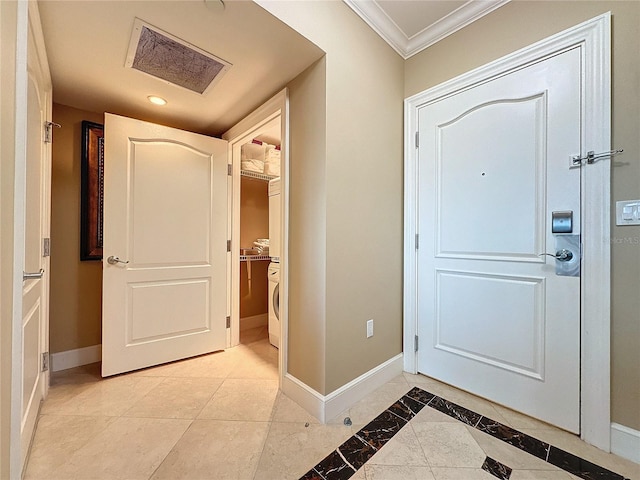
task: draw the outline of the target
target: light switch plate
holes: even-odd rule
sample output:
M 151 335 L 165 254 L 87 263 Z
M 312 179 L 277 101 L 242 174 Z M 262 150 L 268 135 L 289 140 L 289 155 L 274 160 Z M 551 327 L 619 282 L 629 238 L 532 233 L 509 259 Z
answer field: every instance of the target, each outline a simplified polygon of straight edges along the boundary
M 625 225 L 640 225 L 640 200 L 628 200 L 624 201 L 616 201 L 616 225 L 620 226 Z

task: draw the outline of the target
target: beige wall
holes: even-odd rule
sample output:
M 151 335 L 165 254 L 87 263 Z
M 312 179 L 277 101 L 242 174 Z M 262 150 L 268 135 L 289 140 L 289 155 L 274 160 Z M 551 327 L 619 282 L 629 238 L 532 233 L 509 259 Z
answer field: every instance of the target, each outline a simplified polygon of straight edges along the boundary
M 14 110 L 15 106 L 15 58 L 17 13 L 16 2 L 0 2 L 0 478 L 9 478 L 10 417 L 12 348 L 11 343 L 12 334 L 13 284 L 13 209 L 15 142 Z
M 325 379 L 325 348 L 326 328 L 325 324 L 326 258 L 326 181 L 325 177 L 326 139 L 326 60 L 322 58 L 300 75 L 289 85 L 290 115 L 290 155 L 289 244 L 287 261 L 289 273 L 288 326 L 288 359 L 287 372 L 291 374 L 319 392 L 324 391 Z
M 55 353 L 100 344 L 101 336 L 102 263 L 98 261 L 80 261 L 80 201 L 81 169 L 81 121 L 86 120 L 97 123 L 104 123 L 102 114 L 84 111 L 58 104 L 53 105 L 53 121 L 59 124 L 63 127 L 55 130 L 52 155 L 51 279 L 50 302 L 50 352 Z
M 302 305 L 290 311 L 290 322 L 299 321 L 295 317 L 310 314 L 321 317 L 313 328 L 310 324 L 304 333 L 298 331 L 290 342 L 290 372 L 323 394 L 327 394 L 402 352 L 402 137 L 403 59 L 342 2 L 259 2 L 325 51 L 326 85 L 325 156 L 317 159 L 324 164 L 325 217 L 317 216 L 313 228 L 320 230 L 326 221 L 325 259 L 318 257 L 314 266 L 320 268 L 326 262 L 326 290 L 306 291 L 307 296 L 316 295 L 315 303 L 322 301 L 325 311 L 320 314 L 312 313 L 311 306 Z M 324 329 L 326 353 L 320 360 L 325 366 L 323 389 L 317 381 L 294 373 L 294 360 L 307 364 L 317 361 L 314 356 L 295 351 L 294 338 L 308 346 L 322 337 L 311 336 L 315 328 Z M 292 175 L 292 191 L 314 187 L 315 179 Z M 306 247 L 295 243 L 291 238 L 291 269 L 302 253 L 293 249 Z M 366 340 L 366 321 L 374 318 L 375 336 Z M 323 131 L 303 133 L 321 142 Z M 291 142 L 296 141 L 293 116 Z M 299 158 L 292 149 L 292 167 Z M 298 225 L 292 216 L 291 230 Z M 290 302 L 298 302 L 291 291 Z
M 240 210 L 240 248 L 252 248 L 254 241 L 258 238 L 269 238 L 269 215 L 268 182 L 245 177 L 241 177 Z M 268 279 L 267 275 L 268 261 L 240 262 L 240 318 L 249 317 L 268 313 Z M 251 267 L 251 283 L 249 286 L 249 269 Z
M 268 182 L 251 178 L 241 177 L 240 200 L 240 248 L 253 248 L 253 242 L 258 238 L 269 238 L 269 214 L 268 191 Z
M 624 155 L 615 158 L 612 171 L 612 309 L 612 421 L 640 430 L 640 227 L 615 227 L 615 200 L 640 198 L 640 2 L 636 1 L 571 1 L 567 2 L 513 1 L 408 60 L 405 64 L 405 95 L 410 96 L 572 26 L 608 11 L 612 12 L 613 38 L 612 147 L 625 149 Z

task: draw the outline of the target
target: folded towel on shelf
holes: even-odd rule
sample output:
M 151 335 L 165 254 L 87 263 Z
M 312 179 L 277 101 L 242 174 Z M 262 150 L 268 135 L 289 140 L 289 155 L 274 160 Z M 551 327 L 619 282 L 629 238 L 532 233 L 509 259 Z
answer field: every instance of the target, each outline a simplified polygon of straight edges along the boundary
M 265 156 L 266 148 L 264 144 L 252 143 L 248 143 L 241 146 L 241 160 L 253 160 L 264 161 Z
M 264 173 L 264 162 L 259 160 L 253 159 L 246 160 L 241 160 L 241 169 L 247 171 L 259 173 Z
M 280 163 L 281 155 L 280 151 L 277 147 L 272 145 L 268 145 L 265 154 L 265 158 L 264 173 L 268 175 L 280 176 Z
M 264 168 L 264 173 L 267 175 L 279 177 L 280 175 L 280 164 L 278 163 L 265 163 Z

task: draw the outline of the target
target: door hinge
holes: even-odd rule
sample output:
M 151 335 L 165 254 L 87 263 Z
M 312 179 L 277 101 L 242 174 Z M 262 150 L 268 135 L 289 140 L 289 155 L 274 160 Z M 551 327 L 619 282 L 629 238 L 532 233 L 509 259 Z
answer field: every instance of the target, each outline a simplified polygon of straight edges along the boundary
M 49 352 L 43 352 L 42 355 L 41 372 L 45 372 L 49 370 Z
M 52 131 L 53 127 L 60 128 L 61 128 L 61 125 L 53 122 L 47 121 L 45 123 L 44 142 L 47 143 L 52 143 L 53 136 Z
M 228 164 L 228 176 L 232 176 L 232 164 Z
M 50 255 L 50 238 L 44 238 L 43 241 L 43 257 L 49 257 Z
M 415 237 L 415 248 L 416 250 L 419 249 L 419 234 L 416 234 Z
M 418 352 L 419 344 L 419 339 L 418 335 L 415 335 L 414 338 L 414 352 Z
M 419 131 L 416 131 L 415 134 L 415 147 L 416 149 L 419 148 Z
M 227 240 L 227 252 L 231 252 L 231 240 Z
M 230 328 L 231 324 L 231 318 L 232 317 L 228 316 L 226 318 L 226 328 Z

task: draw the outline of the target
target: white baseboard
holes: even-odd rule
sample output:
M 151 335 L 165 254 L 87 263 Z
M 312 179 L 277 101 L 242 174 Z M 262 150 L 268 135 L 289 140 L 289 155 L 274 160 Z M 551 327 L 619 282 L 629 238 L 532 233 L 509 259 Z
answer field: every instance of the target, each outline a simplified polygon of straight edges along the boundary
M 630 428 L 616 423 L 611 423 L 611 453 L 612 453 L 632 461 L 636 463 L 640 463 L 640 431 L 636 430 Z
M 323 423 L 329 421 L 376 389 L 383 385 L 393 378 L 402 373 L 403 369 L 403 354 L 399 354 L 369 371 L 345 385 L 325 396 L 322 395 L 290 374 L 285 375 L 282 387 L 284 393 Z
M 327 395 L 325 401 L 325 417 L 326 421 L 331 420 L 351 406 L 375 390 L 403 372 L 403 354 L 401 353 L 392 358 L 336 390 Z
M 253 328 L 255 328 L 269 325 L 268 324 L 268 312 L 263 314 L 253 316 L 240 318 L 240 329 L 241 331 Z
M 324 410 L 324 397 L 318 392 L 299 380 L 295 377 L 287 373 L 284 377 L 281 388 L 284 394 L 294 401 L 321 422 L 325 423 Z
M 94 345 L 92 346 L 77 349 L 51 354 L 51 370 L 54 372 L 68 369 L 76 367 L 101 361 L 101 345 Z

